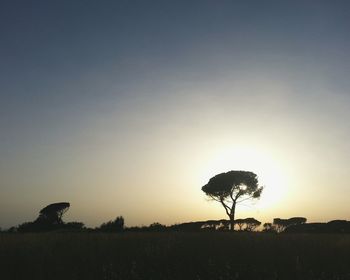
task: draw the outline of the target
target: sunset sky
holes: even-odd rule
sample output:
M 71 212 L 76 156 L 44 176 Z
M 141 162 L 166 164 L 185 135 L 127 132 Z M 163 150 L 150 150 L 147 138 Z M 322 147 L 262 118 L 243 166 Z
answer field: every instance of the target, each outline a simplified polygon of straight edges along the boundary
M 190 221 L 226 218 L 224 210 L 218 203 L 208 201 L 201 189 L 213 175 L 231 170 L 255 171 L 265 188 L 260 201 L 237 206 L 236 217 L 253 217 L 266 223 L 277 217 L 305 216 L 310 221 L 327 221 L 333 219 L 350 219 L 350 15 L 350 1 L 213 1 L 131 1 L 24 1 L 0 1 L 0 227 L 5 228 L 35 219 L 40 209 L 52 202 L 67 201 L 72 205 L 64 221 L 81 221 L 91 227 L 123 214 L 127 225 L 147 225 L 153 222 L 168 224 Z

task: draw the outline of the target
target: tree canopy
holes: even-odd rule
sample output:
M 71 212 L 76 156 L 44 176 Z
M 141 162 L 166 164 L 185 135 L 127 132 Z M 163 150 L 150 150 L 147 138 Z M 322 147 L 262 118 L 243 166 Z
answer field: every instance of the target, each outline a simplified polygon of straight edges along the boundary
M 62 224 L 62 217 L 65 212 L 69 209 L 70 205 L 70 203 L 66 202 L 58 202 L 60 203 L 55 203 L 47 205 L 47 206 L 40 210 L 38 220 L 44 220 L 52 224 Z

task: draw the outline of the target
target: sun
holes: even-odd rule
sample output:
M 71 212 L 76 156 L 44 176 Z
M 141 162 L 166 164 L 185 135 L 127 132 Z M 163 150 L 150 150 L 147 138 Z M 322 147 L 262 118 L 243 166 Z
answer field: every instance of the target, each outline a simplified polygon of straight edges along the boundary
M 285 171 L 285 164 L 277 159 L 272 152 L 268 152 L 250 147 L 237 147 L 233 148 L 226 148 L 221 150 L 216 157 L 212 158 L 204 169 L 201 175 L 204 183 L 217 174 L 231 170 L 239 170 L 252 171 L 258 175 L 259 183 L 264 189 L 260 199 L 255 204 L 260 208 L 268 208 L 280 202 L 286 195 L 288 188 L 288 177 Z

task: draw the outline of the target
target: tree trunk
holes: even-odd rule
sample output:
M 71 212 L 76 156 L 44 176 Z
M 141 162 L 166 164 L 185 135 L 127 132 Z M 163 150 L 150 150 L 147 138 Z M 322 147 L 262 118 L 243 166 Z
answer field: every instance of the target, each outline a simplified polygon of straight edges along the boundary
M 231 231 L 235 231 L 234 228 L 235 223 L 234 222 L 234 217 L 233 219 L 230 215 L 230 225 Z
M 230 217 L 231 231 L 235 231 L 234 227 L 235 225 L 235 202 L 232 206 L 230 215 L 228 216 Z

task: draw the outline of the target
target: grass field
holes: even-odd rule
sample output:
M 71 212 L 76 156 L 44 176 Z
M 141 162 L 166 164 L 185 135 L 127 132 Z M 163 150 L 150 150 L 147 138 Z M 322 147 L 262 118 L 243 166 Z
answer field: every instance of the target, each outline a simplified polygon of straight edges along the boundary
M 102 279 L 236 279 L 350 279 L 350 235 L 306 235 L 247 233 L 210 232 L 198 233 L 131 233 L 113 234 L 91 233 L 57 233 L 35 234 L 0 234 L 0 279 L 8 280 L 23 279 L 61 279 Z

